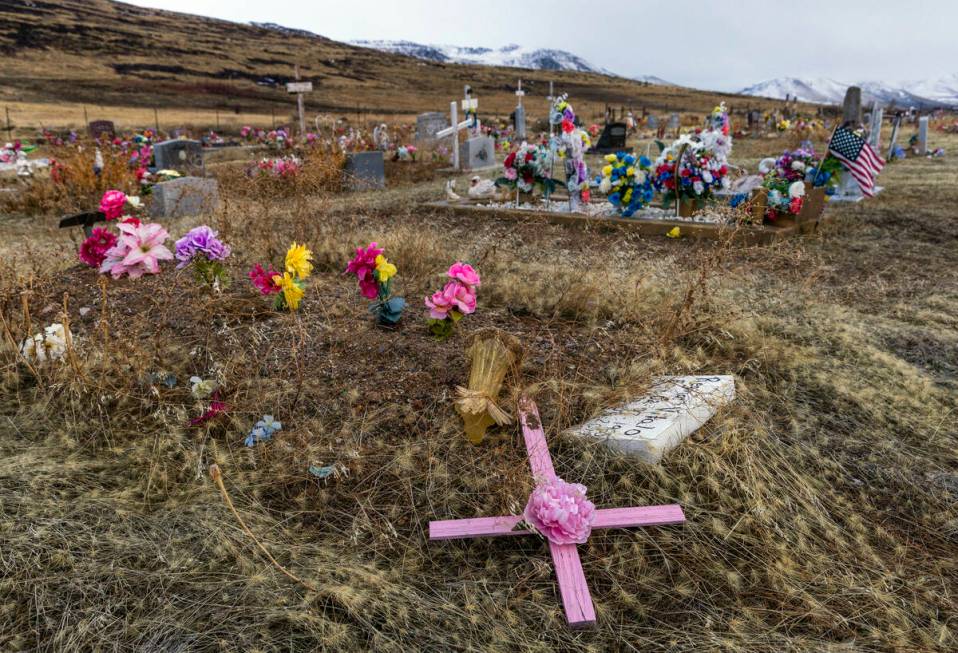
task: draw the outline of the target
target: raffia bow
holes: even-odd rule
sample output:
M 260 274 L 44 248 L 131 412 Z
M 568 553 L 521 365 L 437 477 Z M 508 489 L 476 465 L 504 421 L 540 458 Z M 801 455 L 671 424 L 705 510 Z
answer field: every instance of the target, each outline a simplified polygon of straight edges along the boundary
M 454 402 L 459 412 L 477 415 L 485 412 L 500 426 L 513 423 L 513 417 L 497 406 L 494 399 L 486 392 L 479 390 L 472 390 L 461 386 L 456 386 L 456 393 L 458 397 Z

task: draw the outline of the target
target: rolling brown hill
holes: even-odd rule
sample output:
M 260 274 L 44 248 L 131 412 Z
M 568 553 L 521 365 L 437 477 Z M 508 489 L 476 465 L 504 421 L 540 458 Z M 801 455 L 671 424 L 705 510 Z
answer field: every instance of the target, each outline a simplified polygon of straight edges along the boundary
M 708 111 L 721 98 L 740 108 L 773 105 L 772 101 L 666 86 L 649 86 L 628 79 L 592 74 L 436 63 L 358 47 L 320 37 L 135 6 L 108 0 L 5 0 L 0 3 L 0 51 L 4 60 L 0 75 L 0 99 L 10 102 L 44 103 L 57 102 L 139 107 L 186 108 L 235 112 L 289 111 L 290 99 L 281 85 L 292 78 L 294 66 L 299 64 L 303 78 L 314 82 L 315 92 L 307 98 L 313 111 L 352 112 L 359 108 L 376 114 L 410 114 L 428 110 L 445 110 L 450 100 L 460 97 L 463 84 L 471 84 L 480 98 L 483 113 L 507 113 L 514 105 L 515 80 L 521 76 L 531 102 L 546 95 L 549 80 L 555 80 L 557 91 L 570 93 L 582 112 L 599 112 L 604 104 L 654 110 Z

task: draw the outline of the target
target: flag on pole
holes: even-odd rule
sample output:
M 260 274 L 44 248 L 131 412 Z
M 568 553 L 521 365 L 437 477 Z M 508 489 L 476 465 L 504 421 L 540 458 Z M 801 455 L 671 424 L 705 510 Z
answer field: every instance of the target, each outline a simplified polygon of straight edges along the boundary
M 886 163 L 868 144 L 864 139 L 845 127 L 839 127 L 834 133 L 828 147 L 831 154 L 841 161 L 856 181 L 866 197 L 874 197 L 874 181 Z

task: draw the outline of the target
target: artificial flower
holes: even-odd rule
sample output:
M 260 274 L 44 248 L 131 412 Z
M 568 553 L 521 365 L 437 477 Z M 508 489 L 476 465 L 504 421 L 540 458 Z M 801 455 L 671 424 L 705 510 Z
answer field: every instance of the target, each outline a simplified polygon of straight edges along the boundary
M 299 286 L 289 272 L 284 272 L 282 276 L 277 275 L 273 277 L 273 282 L 281 288 L 286 306 L 293 311 L 297 310 L 304 295 L 303 287 Z
M 310 276 L 313 268 L 311 261 L 312 259 L 312 252 L 304 245 L 298 245 L 294 242 L 289 249 L 286 255 L 285 262 L 285 267 L 288 273 L 294 274 L 300 279 L 304 279 Z
M 90 267 L 99 268 L 105 259 L 107 251 L 111 249 L 117 242 L 117 236 L 105 228 L 97 227 L 92 229 L 91 234 L 81 245 L 78 254 L 81 261 Z
M 587 488 L 580 484 L 570 484 L 557 477 L 538 485 L 532 492 L 523 513 L 524 521 L 537 532 L 555 544 L 582 544 L 588 540 L 596 514 L 595 507 L 586 497 Z
M 262 295 L 268 295 L 280 292 L 283 289 L 272 280 L 280 275 L 269 264 L 268 269 L 264 269 L 260 264 L 255 264 L 248 274 L 248 276 L 255 288 L 259 290 Z
M 201 225 L 192 229 L 175 243 L 175 257 L 179 262 L 176 269 L 180 269 L 190 264 L 198 254 L 210 261 L 220 261 L 228 257 L 231 252 L 230 247 L 217 238 L 217 232 L 205 225 Z
M 99 209 L 105 216 L 107 220 L 113 220 L 120 217 L 123 213 L 127 198 L 125 194 L 118 190 L 107 190 L 101 198 Z
M 481 284 L 481 280 L 477 271 L 470 265 L 457 261 L 448 269 L 447 276 L 451 279 L 456 280 L 470 287 L 479 287 Z
M 190 377 L 191 393 L 196 399 L 204 399 L 210 396 L 216 389 L 218 384 L 212 379 L 205 380 L 197 376 Z
M 118 226 L 121 233 L 117 243 L 106 252 L 106 257 L 99 269 L 104 273 L 109 272 L 115 278 L 120 278 L 125 274 L 132 278 L 138 278 L 145 274 L 159 274 L 159 261 L 174 259 L 173 254 L 163 244 L 169 235 L 161 225 L 154 223 L 139 225 L 121 222 Z
M 377 280 L 382 284 L 387 283 L 397 272 L 396 266 L 388 262 L 388 261 L 384 256 L 380 254 L 375 259 L 376 268 L 375 268 Z

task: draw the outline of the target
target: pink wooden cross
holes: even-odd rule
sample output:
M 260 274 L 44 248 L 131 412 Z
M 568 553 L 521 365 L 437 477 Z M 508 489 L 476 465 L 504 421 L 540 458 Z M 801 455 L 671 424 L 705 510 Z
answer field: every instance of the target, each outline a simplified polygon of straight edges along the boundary
M 568 622 L 573 627 L 587 627 L 595 624 L 595 612 L 577 549 L 575 544 L 558 544 L 549 542 L 559 588 Z M 520 515 L 455 520 L 433 521 L 429 524 L 429 540 L 439 540 L 521 535 L 531 534 L 530 530 L 513 530 L 522 519 Z M 678 504 L 643 507 L 598 509 L 592 528 L 622 528 L 683 523 L 686 517 Z M 524 398 L 520 401 L 520 419 L 533 477 L 539 482 L 551 480 L 556 477 L 537 407 L 531 400 Z

